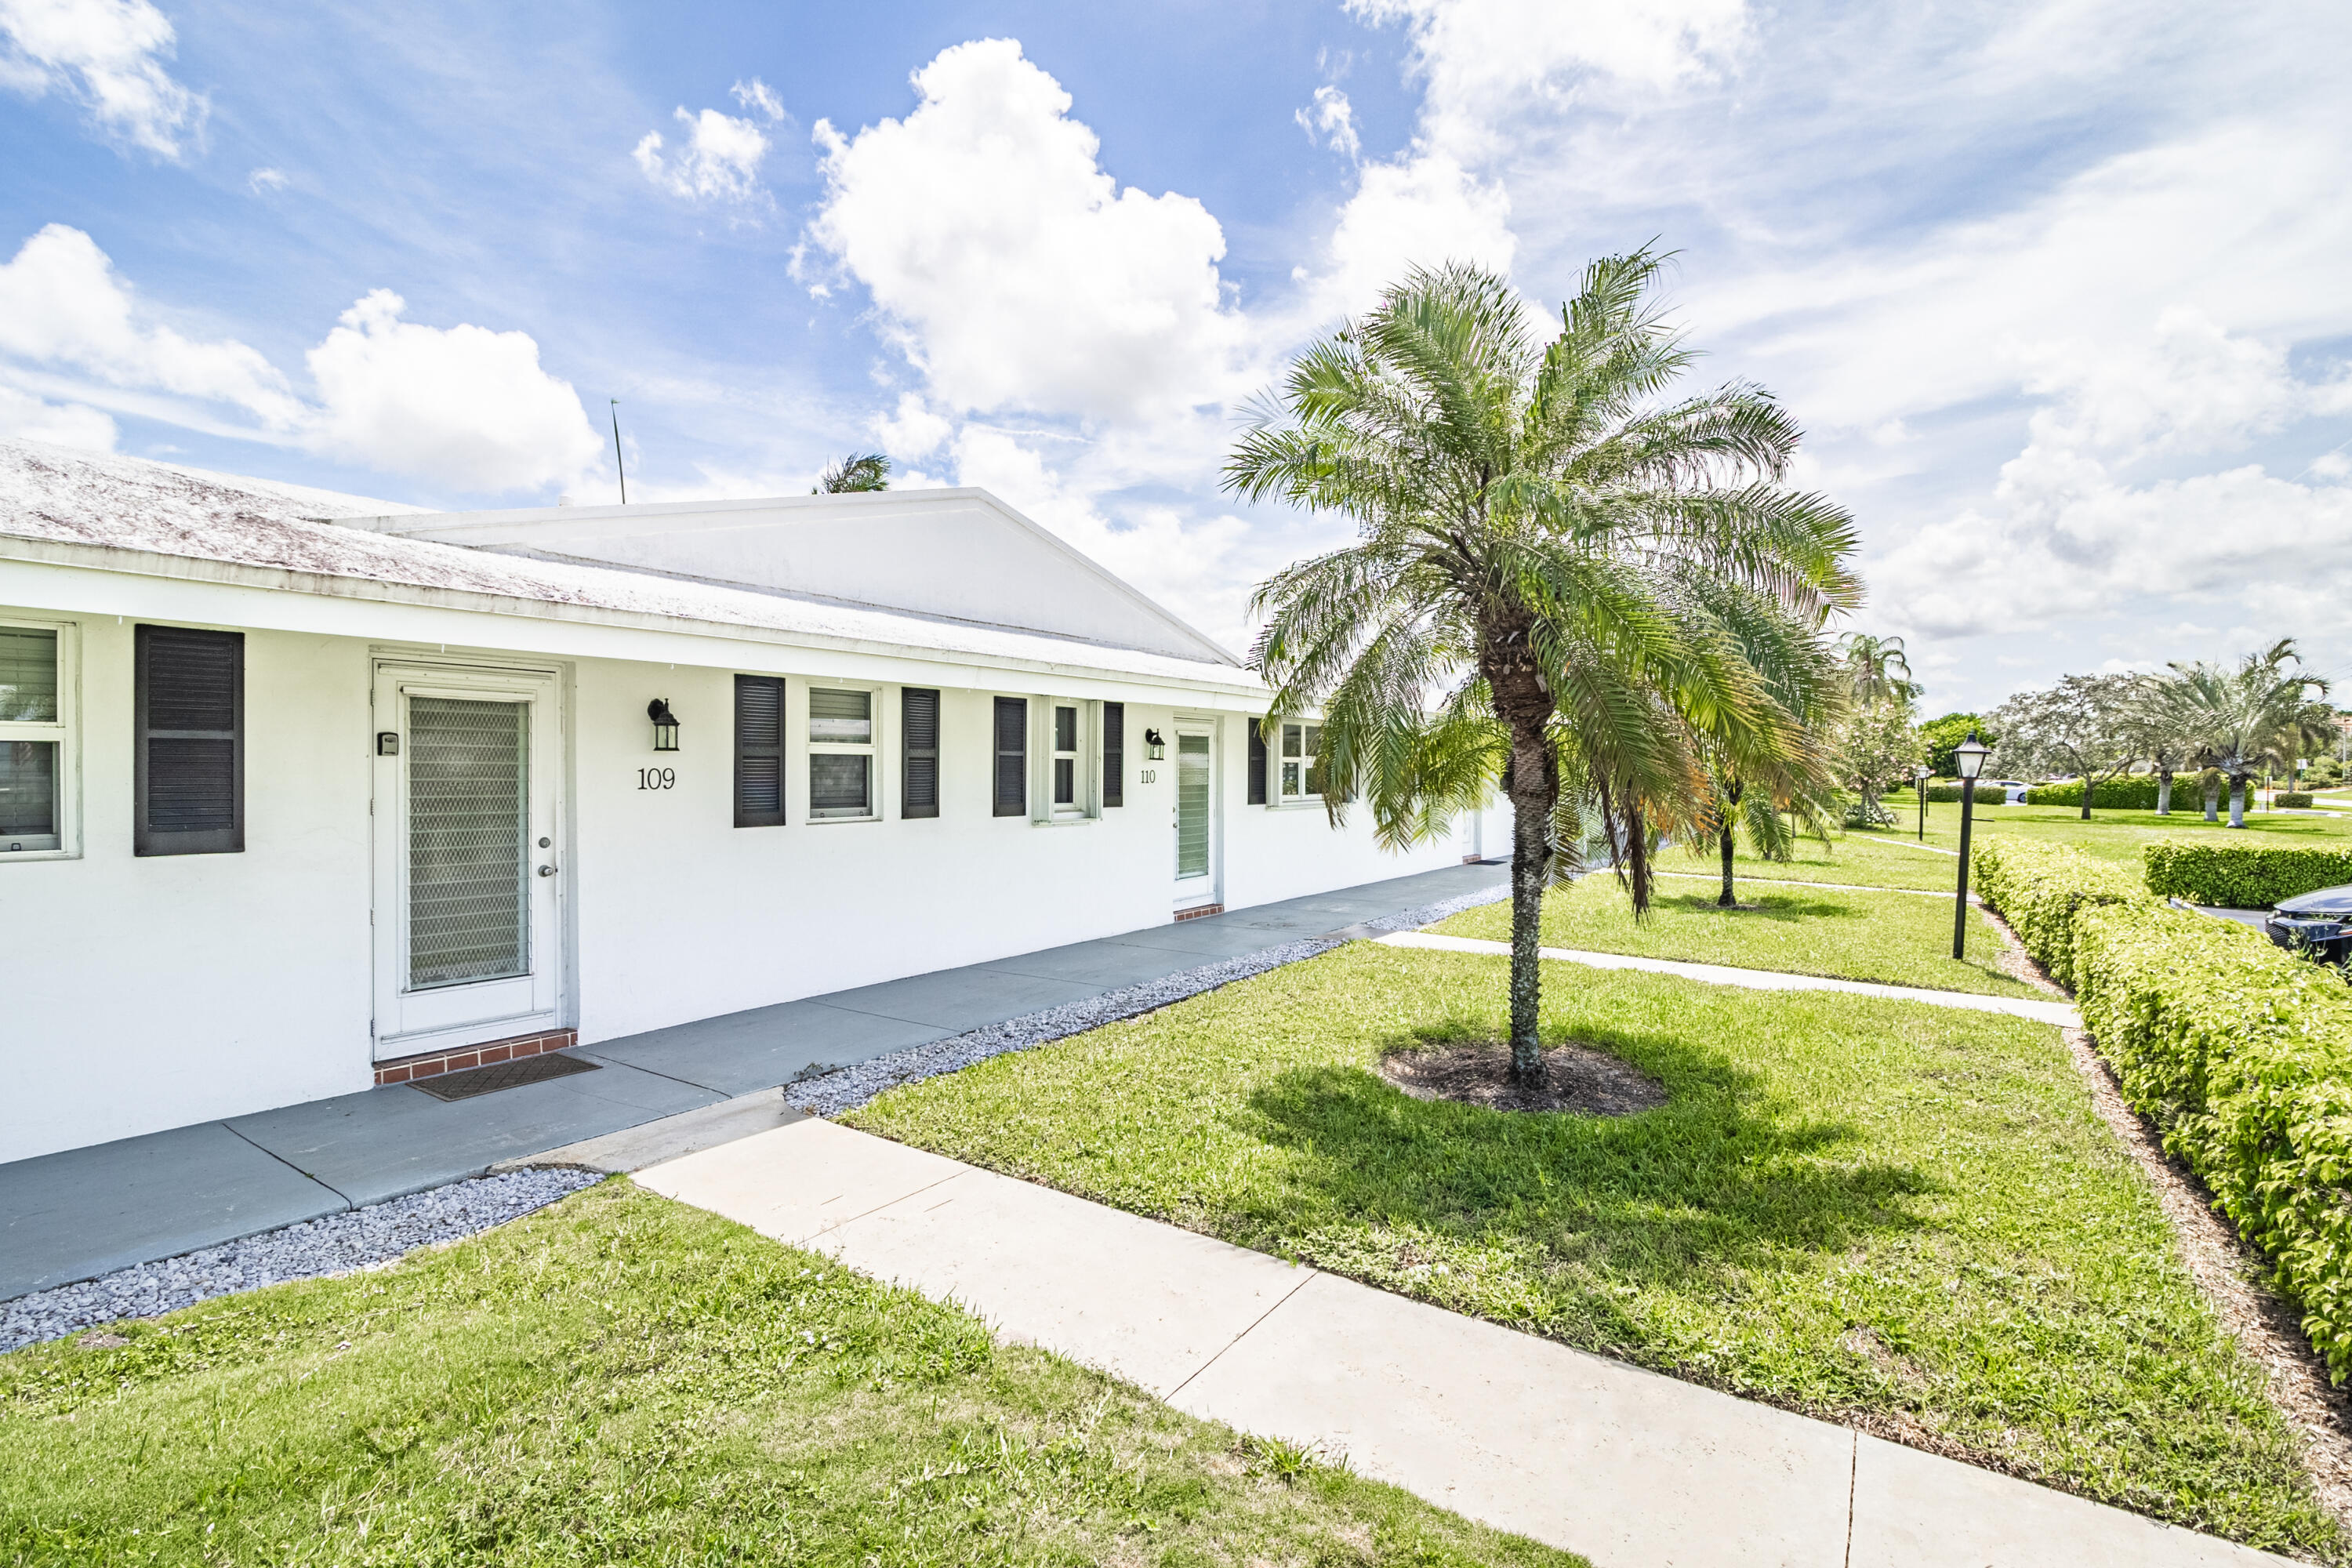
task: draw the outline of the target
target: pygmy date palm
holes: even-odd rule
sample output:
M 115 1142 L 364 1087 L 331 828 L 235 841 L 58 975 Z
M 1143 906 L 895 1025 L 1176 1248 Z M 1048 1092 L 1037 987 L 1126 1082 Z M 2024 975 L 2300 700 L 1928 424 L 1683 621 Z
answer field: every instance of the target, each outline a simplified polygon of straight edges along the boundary
M 1598 828 L 1645 910 L 1652 832 L 1703 832 L 1709 820 L 1702 741 L 1748 754 L 1794 721 L 1774 693 L 1776 647 L 1801 646 L 1811 667 L 1825 616 L 1858 602 L 1851 519 L 1825 500 L 1780 487 L 1800 432 L 1767 393 L 1742 384 L 1682 398 L 1668 394 L 1693 359 L 1648 298 L 1663 258 L 1645 251 L 1592 262 L 1548 343 L 1505 279 L 1468 265 L 1414 271 L 1366 315 L 1304 353 L 1256 410 L 1225 468 L 1229 489 L 1349 516 L 1360 528 L 1356 542 L 1291 566 L 1260 585 L 1255 607 L 1266 618 L 1253 660 L 1274 687 L 1273 717 L 1321 710 L 1325 796 L 1336 816 L 1360 796 L 1389 845 L 1422 840 L 1488 796 L 1498 774 L 1516 812 L 1510 1021 L 1513 1075 L 1539 1079 L 1538 935 L 1543 889 Z

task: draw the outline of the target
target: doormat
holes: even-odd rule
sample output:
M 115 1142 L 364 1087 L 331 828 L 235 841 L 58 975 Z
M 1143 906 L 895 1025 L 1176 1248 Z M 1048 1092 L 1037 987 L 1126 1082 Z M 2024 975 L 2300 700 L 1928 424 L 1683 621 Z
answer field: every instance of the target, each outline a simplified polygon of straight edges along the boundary
M 598 1070 L 598 1064 L 559 1053 L 543 1054 L 414 1081 L 411 1086 L 443 1101 L 454 1101 L 578 1073 Z

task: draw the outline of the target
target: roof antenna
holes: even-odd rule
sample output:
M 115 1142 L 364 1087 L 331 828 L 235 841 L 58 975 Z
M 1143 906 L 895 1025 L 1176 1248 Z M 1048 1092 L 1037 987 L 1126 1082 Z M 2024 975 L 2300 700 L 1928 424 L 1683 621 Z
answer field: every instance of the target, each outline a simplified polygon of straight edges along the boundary
M 616 467 L 619 476 L 621 505 L 626 506 L 625 468 L 622 454 L 621 437 L 617 419 L 617 399 L 608 399 L 612 408 L 612 417 L 615 446 Z

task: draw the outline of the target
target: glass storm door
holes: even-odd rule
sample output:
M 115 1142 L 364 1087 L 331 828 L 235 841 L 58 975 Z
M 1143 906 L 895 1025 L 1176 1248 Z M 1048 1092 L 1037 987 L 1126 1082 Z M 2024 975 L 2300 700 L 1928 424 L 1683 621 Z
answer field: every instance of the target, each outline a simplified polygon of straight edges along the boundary
M 1193 729 L 1179 724 L 1176 736 L 1175 848 L 1176 907 L 1182 908 L 1214 901 L 1215 823 L 1212 734 L 1204 728 Z
M 380 666 L 373 706 L 375 869 L 376 1055 L 380 1060 L 555 1027 L 561 1009 L 557 780 L 561 774 L 553 678 L 533 673 Z

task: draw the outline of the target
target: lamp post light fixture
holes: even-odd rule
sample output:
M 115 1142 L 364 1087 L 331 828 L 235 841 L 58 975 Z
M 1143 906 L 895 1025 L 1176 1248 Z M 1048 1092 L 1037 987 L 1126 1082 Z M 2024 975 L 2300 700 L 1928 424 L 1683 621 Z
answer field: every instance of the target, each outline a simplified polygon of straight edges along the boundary
M 677 752 L 679 749 L 679 722 L 665 699 L 656 698 L 649 703 L 646 710 L 653 726 L 654 738 L 653 748 L 656 752 Z
M 1959 861 L 1956 906 L 1953 956 L 1956 960 L 1965 958 L 1967 900 L 1974 785 L 1990 749 L 1982 744 L 1973 728 L 1965 742 L 1956 749 L 1957 763 L 1962 784 L 1960 812 Z

